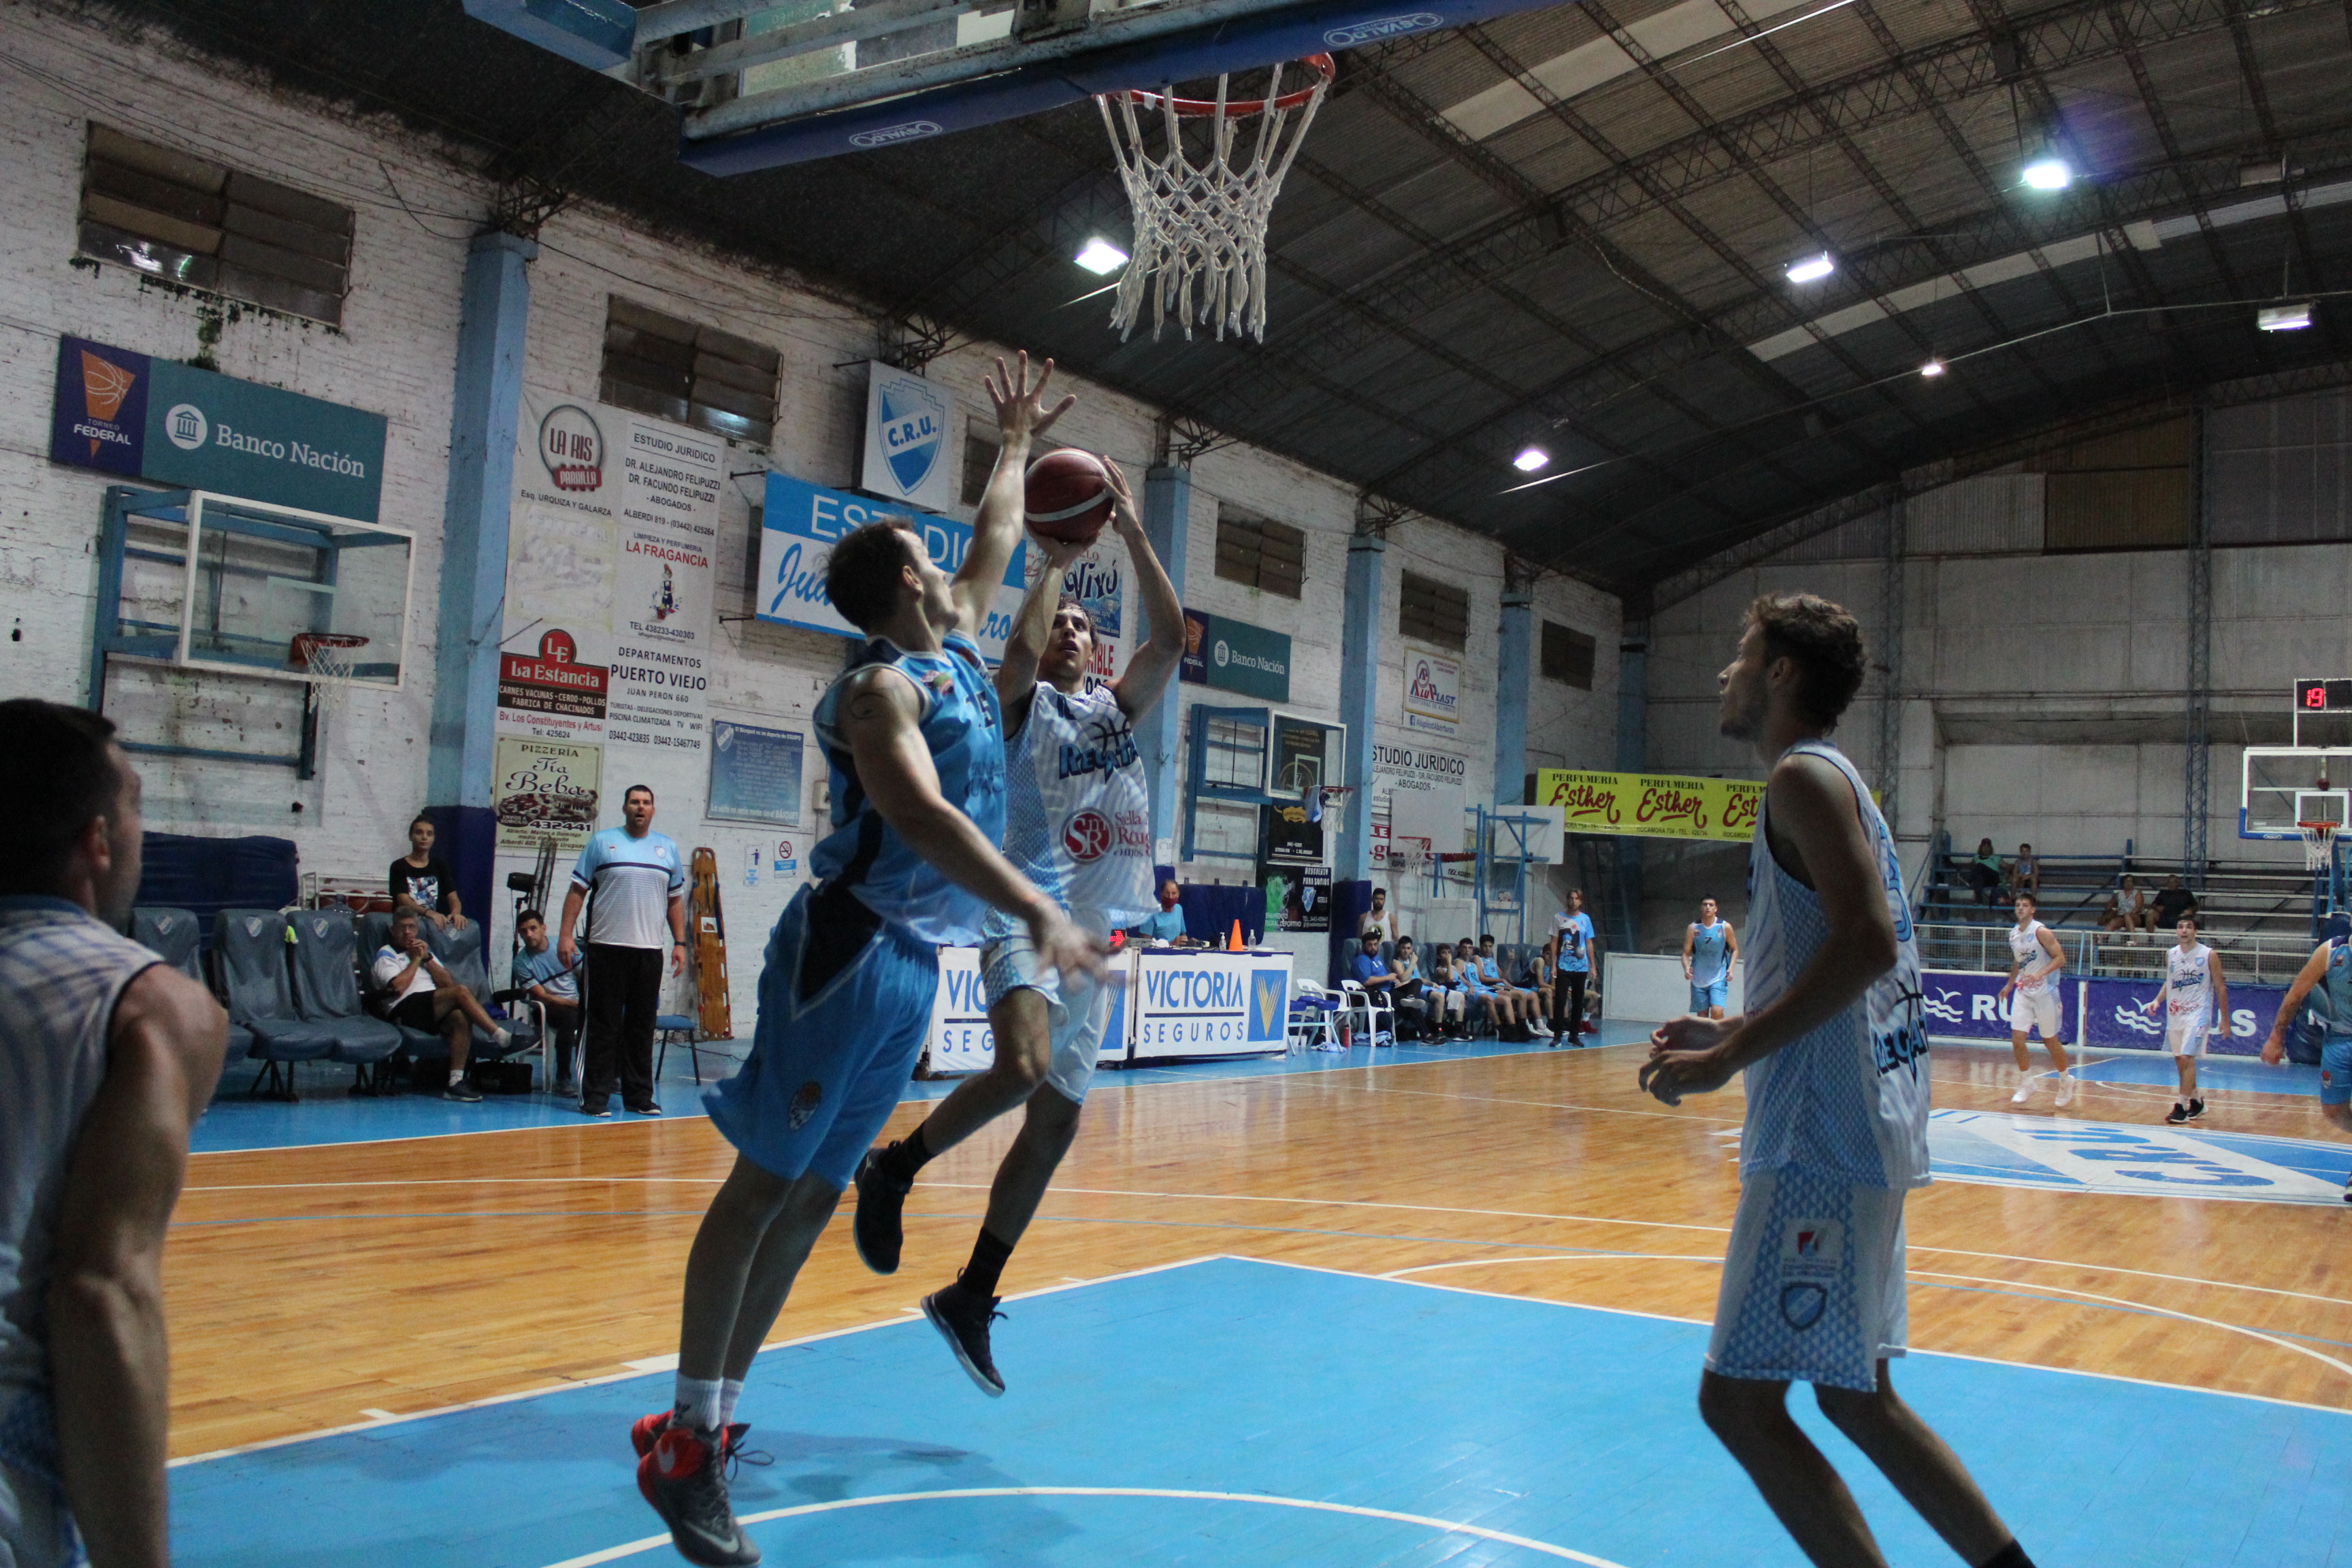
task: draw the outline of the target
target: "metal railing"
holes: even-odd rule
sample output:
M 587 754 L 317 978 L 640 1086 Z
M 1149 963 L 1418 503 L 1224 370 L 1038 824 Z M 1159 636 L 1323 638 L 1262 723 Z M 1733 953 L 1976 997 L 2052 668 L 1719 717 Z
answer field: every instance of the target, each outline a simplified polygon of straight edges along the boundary
M 2149 935 L 2134 943 L 2116 931 L 2053 931 L 2065 954 L 2068 972 L 2076 978 L 2161 979 L 2165 973 L 2164 951 L 2174 943 L 2168 935 Z M 1914 925 L 1923 968 L 2004 973 L 2012 963 L 2006 925 L 1937 923 Z M 2261 933 L 2217 934 L 2211 941 L 2228 979 L 2256 984 L 2286 984 L 2302 969 L 2317 944 L 2307 937 Z

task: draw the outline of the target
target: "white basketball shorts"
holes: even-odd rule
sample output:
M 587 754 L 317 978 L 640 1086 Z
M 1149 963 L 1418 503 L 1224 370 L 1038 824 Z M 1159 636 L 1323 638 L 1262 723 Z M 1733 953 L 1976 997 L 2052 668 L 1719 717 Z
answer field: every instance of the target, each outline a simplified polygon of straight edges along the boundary
M 2204 1010 L 2171 1016 L 2168 1021 L 2166 1049 L 2176 1056 L 2201 1057 L 2206 1054 L 2210 1028 L 2210 1017 Z
M 2033 989 L 2019 988 L 2011 993 L 2009 1021 L 2013 1033 L 2025 1034 L 2037 1029 L 2044 1041 L 2059 1037 L 2063 1025 L 2063 1001 L 2055 987 L 2045 984 Z
M 1111 984 L 1083 979 L 1066 983 L 1056 970 L 1040 964 L 1026 931 L 987 942 L 981 954 L 984 998 L 992 1009 L 1014 989 L 1037 990 L 1048 1005 L 1053 1051 L 1046 1082 L 1075 1104 L 1083 1104 L 1094 1073 L 1114 1000 Z
M 1875 1390 L 1877 1362 L 1906 1353 L 1907 1335 L 1903 1192 L 1857 1185 L 1842 1174 L 1798 1165 L 1747 1174 L 1730 1237 L 1706 1367 L 1721 1376 L 1769 1381 L 1799 1381 L 1866 1392 Z

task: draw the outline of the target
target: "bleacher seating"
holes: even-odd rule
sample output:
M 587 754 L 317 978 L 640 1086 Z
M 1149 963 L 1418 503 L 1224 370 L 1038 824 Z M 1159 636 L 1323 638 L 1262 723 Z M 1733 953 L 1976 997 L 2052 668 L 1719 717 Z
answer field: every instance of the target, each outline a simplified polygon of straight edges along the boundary
M 220 910 L 215 931 L 222 985 L 231 1020 L 249 1030 L 254 1037 L 247 1057 L 265 1064 L 254 1080 L 252 1091 L 258 1094 L 266 1079 L 271 1099 L 298 1100 L 291 1067 L 296 1062 L 324 1059 L 335 1049 L 336 1033 L 331 1026 L 300 1019 L 293 1005 L 287 953 L 287 920 L 279 910 L 228 909 Z
M 425 922 L 426 943 L 455 982 L 467 987 L 488 1006 L 511 993 L 494 992 L 489 985 L 481 952 L 478 926 L 470 924 L 458 932 L 443 932 L 430 922 Z M 506 1047 L 498 1047 L 493 1037 L 476 1025 L 469 1052 L 470 1061 L 497 1059 L 540 1047 L 537 1027 L 519 1019 L 509 1026 L 513 1035 Z M 358 917 L 357 939 L 361 970 L 371 970 L 379 951 L 388 942 L 393 915 L 378 910 Z M 439 1034 L 397 1025 L 404 1047 L 411 1058 L 419 1061 L 446 1061 L 450 1058 L 447 1043 Z
M 365 1014 L 354 968 L 355 941 L 352 914 L 347 908 L 297 910 L 289 924 L 295 937 L 291 952 L 297 1005 L 302 1019 L 332 1028 L 335 1038 L 330 1059 L 354 1067 L 354 1093 L 382 1093 L 392 1089 L 385 1065 L 402 1048 L 401 1032 L 393 1023 Z

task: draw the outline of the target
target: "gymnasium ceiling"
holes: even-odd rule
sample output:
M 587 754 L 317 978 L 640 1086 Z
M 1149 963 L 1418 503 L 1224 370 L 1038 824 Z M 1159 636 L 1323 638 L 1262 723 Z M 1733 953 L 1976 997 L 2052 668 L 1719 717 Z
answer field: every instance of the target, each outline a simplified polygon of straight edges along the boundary
M 289 87 L 406 119 L 467 146 L 527 205 L 554 193 L 614 204 L 657 226 L 803 270 L 886 305 L 917 342 L 940 330 L 1030 347 L 1182 416 L 1175 440 L 1249 440 L 1362 487 L 1372 521 L 1407 509 L 1496 535 L 1522 557 L 1627 594 L 1635 607 L 1708 556 L 1790 533 L 1791 521 L 1917 471 L 1971 472 L 2072 431 L 2126 425 L 2157 410 L 2352 381 L 2352 0 L 1591 0 L 1349 52 L 1275 210 L 1267 342 L 1115 336 L 1098 282 L 1069 259 L 1090 233 L 1126 242 L 1127 207 L 1092 104 L 920 143 L 719 181 L 679 166 L 671 109 L 467 18 L 452 0 L 87 0 L 264 68 Z M 2311 331 L 2258 332 L 2256 304 L 2319 295 Z M 2080 173 L 2063 193 L 2022 189 L 2021 166 L 2047 145 Z M 1551 452 L 1553 482 L 1513 492 L 1512 454 L 1533 443 Z M 1784 266 L 1822 249 L 1838 258 L 1830 279 L 1792 286 Z

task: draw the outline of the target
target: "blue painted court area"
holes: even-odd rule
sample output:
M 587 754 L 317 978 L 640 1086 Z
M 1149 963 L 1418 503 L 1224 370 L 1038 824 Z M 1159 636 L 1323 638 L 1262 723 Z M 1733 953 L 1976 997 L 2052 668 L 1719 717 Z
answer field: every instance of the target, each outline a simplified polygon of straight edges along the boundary
M 583 1123 L 574 1101 L 541 1092 L 487 1096 L 479 1105 L 459 1104 L 425 1092 L 357 1099 L 348 1093 L 351 1068 L 329 1064 L 300 1064 L 299 1103 L 251 1099 L 245 1090 L 253 1070 L 233 1062 L 192 1139 L 192 1152 L 215 1152 L 417 1138 Z M 1097 1088 L 1219 1079 L 1242 1079 L 1521 1054 L 1547 1049 L 1542 1044 L 1507 1044 L 1489 1039 L 1437 1046 L 1407 1045 L 1265 1058 L 1246 1058 L 1143 1067 L 1101 1074 Z M 701 1116 L 702 1109 L 687 1055 L 672 1049 L 656 1092 L 667 1116 Z M 732 1073 L 751 1041 L 738 1040 L 702 1047 L 702 1073 L 706 1083 Z M 1586 1048 L 1647 1039 L 1650 1025 L 1603 1025 L 1600 1035 L 1586 1037 Z M 953 1088 L 952 1079 L 912 1080 L 903 1099 L 911 1102 L 941 1098 Z M 615 1125 L 632 1119 L 615 1097 L 614 1118 L 590 1125 Z
M 2320 1088 L 2320 1068 L 2286 1062 L 2273 1068 L 2252 1058 L 2208 1055 L 2199 1062 L 2200 1089 L 2315 1097 Z M 2078 1058 L 2074 1071 L 2083 1081 L 2150 1085 L 2172 1091 L 2179 1084 L 2173 1057 L 2158 1051 L 2105 1051 Z M 1975 1051 L 1997 1052 L 2005 1062 L 2011 1058 L 2008 1044 L 1934 1037 L 1931 1041 L 1934 1051 L 1949 1057 Z M 2037 1040 L 2032 1047 L 2036 1070 L 2043 1075 L 2037 1091 L 2049 1092 L 2048 1058 Z
M 1700 1325 L 1225 1258 L 1010 1301 L 995 1343 L 1013 1388 L 1002 1401 L 982 1397 L 919 1318 L 770 1350 L 756 1365 L 740 1412 L 775 1463 L 739 1473 L 735 1503 L 772 1564 L 1257 1565 L 1593 1563 L 1798 1567 L 1802 1560 L 1697 1419 L 1693 1397 L 1707 1331 Z M 2040 1563 L 2156 1568 L 2319 1568 L 2352 1547 L 2352 1415 L 2290 1405 L 1972 1361 L 1915 1355 L 1896 1373 L 1908 1396 L 1955 1445 Z M 497 1568 L 677 1560 L 635 1489 L 626 1424 L 668 1400 L 669 1376 L 646 1375 L 184 1465 L 174 1470 L 174 1560 L 187 1568 L 285 1564 Z M 1956 1561 L 1801 1394 L 1797 1413 L 1853 1484 L 1892 1563 Z

